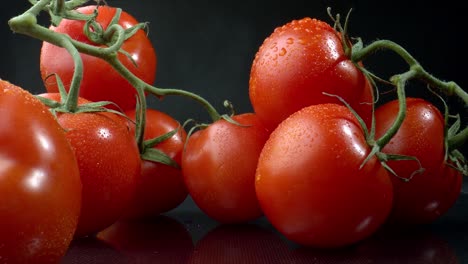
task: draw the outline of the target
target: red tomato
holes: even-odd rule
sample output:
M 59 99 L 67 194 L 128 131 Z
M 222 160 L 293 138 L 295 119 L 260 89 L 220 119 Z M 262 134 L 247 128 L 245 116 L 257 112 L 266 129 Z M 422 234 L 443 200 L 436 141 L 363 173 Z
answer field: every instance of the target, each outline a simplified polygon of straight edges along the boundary
M 151 216 L 155 216 L 175 208 L 185 200 L 188 194 L 183 178 L 181 169 L 160 163 L 144 160 L 142 160 L 142 176 L 138 184 L 137 191 L 124 216 L 126 218 L 141 218 Z M 160 111 L 152 109 L 147 109 L 144 139 L 152 139 L 168 133 L 178 128 L 177 133 L 170 138 L 154 146 L 154 148 L 163 152 L 180 165 L 181 161 L 182 152 L 186 138 L 186 133 L 177 120 L 166 114 Z M 130 118 L 135 120 L 135 110 L 131 110 L 125 113 Z
M 76 156 L 83 186 L 81 213 L 75 237 L 80 237 L 93 234 L 109 226 L 119 219 L 134 195 L 141 173 L 141 162 L 137 145 L 128 120 L 121 116 L 110 112 L 87 112 L 82 113 L 58 113 L 57 118 L 59 123 L 66 131 L 66 136 L 70 142 Z M 59 101 L 59 94 L 46 93 L 39 96 Z M 82 104 L 86 102 L 83 98 Z
M 455 203 L 461 191 L 462 181 L 461 173 L 447 165 L 444 161 L 444 129 L 445 123 L 444 118 L 438 109 L 429 102 L 419 98 L 407 98 L 407 106 L 406 117 L 398 132 L 381 151 L 385 153 L 412 156 L 418 159 L 425 171 L 414 176 L 408 183 L 396 177 L 391 177 L 394 188 L 394 206 L 391 217 L 392 221 L 402 223 L 416 224 L 429 223 L 435 220 L 445 213 Z M 377 108 L 375 113 L 376 123 L 376 136 L 379 137 L 384 134 L 393 123 L 399 110 L 398 100 L 394 100 Z M 420 167 L 416 161 L 389 161 L 388 165 L 394 170 L 399 177 L 408 178 Z
M 46 106 L 25 90 L 6 81 L 0 80 L 0 111 L 2 118 L 0 125 L 0 205 L 0 263 L 56 263 L 62 258 L 70 244 L 76 229 L 80 212 L 81 194 L 81 185 L 79 172 L 76 159 L 70 145 L 65 136 L 64 132 Z
M 118 72 L 112 68 L 110 64 L 99 58 L 81 53 L 84 67 L 83 77 L 80 89 L 80 96 L 91 101 L 111 101 L 116 103 L 122 110 L 133 109 L 136 104 L 135 96 L 136 94 L 135 90 L 126 79 L 120 76 Z M 122 47 L 133 59 L 133 61 L 129 59 L 125 54 L 119 53 L 118 58 L 131 72 L 144 81 L 150 84 L 154 83 L 156 70 L 156 54 L 153 46 L 146 34 L 143 30 L 139 30 L 135 35 L 125 41 Z M 48 76 L 54 73 L 58 74 L 68 90 L 71 82 L 74 71 L 74 63 L 71 57 L 65 49 L 54 45 L 47 42 L 43 42 L 40 57 L 40 71 L 45 85 L 48 92 L 53 93 L 58 92 L 57 82 L 54 76 Z M 56 32 L 68 34 L 73 39 L 89 44 L 99 46 L 90 41 L 83 32 L 84 21 L 70 20 L 62 20 L 58 27 L 51 26 L 50 28 Z M 115 14 L 117 8 L 106 6 L 99 6 L 98 10 L 99 14 L 96 19 L 105 31 Z M 120 19 L 118 23 L 125 29 L 132 27 L 138 23 L 136 19 L 123 10 Z M 88 14 L 92 13 L 96 7 L 92 5 L 83 7 L 77 9 L 80 13 Z
M 355 109 L 360 116 L 369 124 L 371 119 L 372 88 L 363 74 L 350 60 L 344 53 L 340 35 L 327 23 L 307 17 L 299 20 L 294 20 L 276 29 L 261 45 L 256 55 L 251 68 L 249 86 L 250 101 L 256 113 L 269 129 L 273 129 L 283 120 L 291 114 L 306 106 L 322 103 L 339 103 L 338 99 L 323 94 L 323 92 L 340 96 Z
M 307 107 L 295 113 L 281 123 L 271 134 L 260 155 L 257 168 L 255 185 L 258 199 L 265 216 L 279 232 L 289 239 L 302 245 L 321 247 L 336 247 L 348 245 L 359 241 L 373 234 L 385 221 L 390 211 L 392 203 L 392 186 L 387 172 L 381 165 L 380 161 L 374 156 L 360 169 L 361 165 L 370 152 L 361 128 L 352 113 L 344 106 L 336 104 L 320 104 Z
M 231 117 L 236 121 L 247 126 L 240 126 L 221 119 L 213 123 L 203 130 L 198 130 L 189 137 L 182 159 L 182 170 L 184 179 L 190 195 L 199 208 L 212 218 L 223 223 L 232 223 L 249 221 L 260 217 L 262 213 L 256 198 L 254 183 L 255 171 L 259 155 L 264 143 L 268 137 L 268 132 L 253 113 L 245 113 Z

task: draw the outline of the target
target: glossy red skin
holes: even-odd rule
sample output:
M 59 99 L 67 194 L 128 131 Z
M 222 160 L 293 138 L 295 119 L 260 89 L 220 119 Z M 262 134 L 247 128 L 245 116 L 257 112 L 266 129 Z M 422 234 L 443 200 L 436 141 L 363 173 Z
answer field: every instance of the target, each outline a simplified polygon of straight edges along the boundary
M 80 88 L 80 96 L 91 101 L 113 101 L 123 110 L 134 109 L 136 102 L 135 97 L 136 93 L 134 88 L 108 63 L 101 59 L 87 54 L 80 54 L 83 61 L 83 77 Z M 157 57 L 153 46 L 146 34 L 143 30 L 139 30 L 135 35 L 125 41 L 121 48 L 130 54 L 134 61 L 130 60 L 126 55 L 119 53 L 118 57 L 122 64 L 135 75 L 147 83 L 153 84 L 156 75 Z M 47 42 L 43 42 L 40 55 L 40 70 L 47 92 L 53 93 L 58 92 L 58 88 L 55 76 L 48 76 L 54 73 L 59 75 L 67 90 L 68 90 L 74 73 L 74 64 L 72 58 L 65 49 L 54 45 Z M 58 27 L 51 26 L 50 28 L 56 32 L 69 34 L 72 39 L 96 46 L 98 45 L 89 41 L 83 32 L 84 22 L 80 21 L 63 19 Z M 107 6 L 100 6 L 98 10 L 99 14 L 97 20 L 105 30 L 115 13 L 116 8 Z M 138 24 L 138 21 L 132 16 L 123 10 L 118 24 L 126 29 Z M 78 9 L 78 11 L 87 14 L 92 13 L 96 6 L 90 5 Z M 112 108 L 116 107 L 108 106 Z
M 255 185 L 258 199 L 265 215 L 275 228 L 287 238 L 301 245 L 328 248 L 350 245 L 370 236 L 384 223 L 390 211 L 392 203 L 392 189 L 390 177 L 374 155 L 360 170 L 359 168 L 370 151 L 366 143 L 362 130 L 355 118 L 346 107 L 335 104 L 321 104 L 307 107 L 295 113 L 285 120 L 272 132 L 261 153 L 258 163 Z
M 370 84 L 360 70 L 359 71 L 344 53 L 339 34 L 328 23 L 306 17 L 299 20 L 293 20 L 278 28 L 263 42 L 255 56 L 250 72 L 249 91 L 250 100 L 254 110 L 269 129 L 273 129 L 283 120 L 291 114 L 309 105 L 321 103 L 340 103 L 337 99 L 323 94 L 323 92 L 340 96 L 355 109 L 362 118 L 369 124 L 371 119 L 372 90 Z
M 70 143 L 77 159 L 82 185 L 83 183 L 81 212 L 75 237 L 81 237 L 94 234 L 111 225 L 119 219 L 134 195 L 141 173 L 141 162 L 138 147 L 129 121 L 120 115 L 108 112 L 95 112 L 93 113 L 57 113 L 57 119 L 61 126 L 67 131 L 66 136 Z M 39 95 L 58 101 L 60 97 L 55 93 L 47 93 Z M 81 99 L 80 103 L 84 103 L 88 100 Z
M 189 137 L 182 159 L 182 170 L 185 183 L 190 194 L 197 206 L 210 217 L 222 223 L 241 223 L 261 217 L 262 213 L 256 198 L 254 183 L 255 171 L 258 158 L 264 143 L 268 137 L 269 133 L 260 122 L 254 113 L 245 113 L 232 117 L 237 122 L 248 126 L 239 126 L 222 119 L 210 124 L 207 128 L 197 131 Z
M 6 81 L 0 80 L 0 111 L 2 118 L 0 125 L 0 205 L 0 263 L 54 263 L 59 262 L 66 252 L 72 240 L 78 221 L 80 213 L 81 195 L 81 185 L 79 172 L 76 159 L 70 145 L 65 136 L 64 132 L 46 106 L 25 90 Z
M 144 160 L 142 160 L 141 176 L 135 195 L 123 216 L 125 218 L 143 218 L 151 216 L 156 216 L 175 208 L 183 202 L 189 194 L 184 182 L 181 169 L 160 163 Z M 186 131 L 181 127 L 179 122 L 169 115 L 158 110 L 152 109 L 147 109 L 144 139 L 152 139 L 163 135 L 179 128 L 176 134 L 169 139 L 153 147 L 162 151 L 180 165 L 184 145 L 186 138 Z M 135 109 L 125 113 L 130 118 L 135 121 Z
M 405 155 L 417 157 L 425 171 L 421 174 L 417 174 L 407 183 L 396 177 L 391 177 L 394 187 L 394 206 L 391 216 L 391 222 L 405 224 L 423 224 L 433 222 L 447 211 L 457 200 L 461 191 L 462 183 L 462 178 L 459 172 L 445 164 L 444 159 L 444 118 L 438 109 L 429 102 L 419 98 L 407 98 L 407 110 L 405 120 L 397 133 L 381 151 L 385 153 Z M 384 134 L 392 124 L 398 112 L 399 107 L 398 101 L 394 100 L 377 108 L 375 113 L 376 123 L 376 136 L 379 137 Z M 412 173 L 419 168 L 416 161 L 389 161 L 388 165 L 395 171 L 398 176 L 409 179 Z

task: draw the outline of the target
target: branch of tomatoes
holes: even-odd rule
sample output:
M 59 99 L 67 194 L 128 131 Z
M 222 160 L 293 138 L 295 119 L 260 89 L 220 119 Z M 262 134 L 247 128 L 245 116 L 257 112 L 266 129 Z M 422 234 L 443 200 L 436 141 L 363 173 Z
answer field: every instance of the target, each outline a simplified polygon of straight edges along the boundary
M 10 19 L 8 23 L 13 32 L 24 34 L 66 49 L 73 59 L 74 63 L 74 72 L 68 94 L 62 93 L 62 103 L 53 102 L 54 108 L 60 108 L 60 112 L 74 112 L 83 111 L 83 106 L 78 104 L 81 82 L 83 78 L 83 63 L 80 53 L 96 57 L 104 60 L 132 85 L 137 94 L 137 110 L 135 136 L 143 158 L 161 162 L 161 157 L 142 153 L 149 148 L 144 141 L 146 107 L 146 94 L 150 93 L 159 98 L 169 95 L 176 95 L 190 98 L 201 104 L 205 108 L 213 122 L 222 119 L 235 123 L 228 114 L 221 115 L 208 101 L 201 96 L 185 90 L 177 89 L 156 87 L 145 81 L 130 70 L 119 58 L 118 54 L 124 54 L 128 59 L 133 60 L 131 56 L 122 48 L 124 42 L 141 29 L 146 29 L 146 23 L 140 23 L 127 29 L 118 24 L 122 10 L 116 7 L 116 13 L 105 30 L 96 20 L 98 7 L 90 14 L 79 13 L 76 9 L 90 1 L 86 0 L 44 0 L 34 1 L 30 0 L 32 7 L 22 14 Z M 85 21 L 83 31 L 92 45 L 72 38 L 66 34 L 56 32 L 37 23 L 37 16 L 42 12 L 48 12 L 51 18 L 52 25 L 59 25 L 63 19 Z M 105 110 L 99 102 L 99 109 L 89 109 L 89 104 L 86 108 L 90 111 Z M 55 76 L 58 83 L 60 76 Z
M 359 38 L 353 43 L 347 34 L 350 11 L 347 15 L 343 27 L 340 21 L 340 15 L 333 16 L 329 7 L 327 12 L 335 24 L 334 28 L 340 32 L 345 53 L 349 57 L 356 67 L 360 69 L 375 87 L 377 82 L 382 82 L 389 83 L 395 87 L 398 99 L 399 107 L 397 116 L 390 128 L 379 138 L 375 139 L 375 117 L 372 118 L 371 127 L 369 132 L 363 121 L 361 124 L 365 132 L 368 143 L 372 148 L 371 152 L 364 163 L 368 161 L 372 155 L 376 155 L 390 172 L 394 172 L 386 164 L 387 161 L 393 159 L 414 159 L 414 157 L 409 157 L 397 155 L 395 156 L 380 152 L 390 141 L 399 130 L 405 119 L 407 107 L 406 104 L 406 85 L 409 81 L 416 80 L 423 81 L 428 87 L 428 91 L 435 93 L 431 88 L 435 88 L 440 92 L 448 96 L 457 96 L 464 104 L 464 110 L 468 105 L 468 93 L 461 88 L 455 81 L 444 81 L 434 76 L 425 70 L 421 64 L 402 46 L 390 40 L 376 40 L 365 46 L 363 40 Z M 468 139 L 468 125 L 461 129 L 460 114 L 455 114 L 456 120 L 453 124 L 449 124 L 449 108 L 444 101 L 446 126 L 445 133 L 445 161 L 450 160 L 463 175 L 468 175 L 468 166 L 463 155 L 459 150 L 465 143 Z M 395 53 L 403 59 L 408 64 L 408 70 L 402 73 L 396 74 L 389 78 L 389 82 L 375 75 L 362 66 L 363 61 L 379 50 L 389 50 Z M 436 94 L 439 98 L 443 100 L 436 92 Z

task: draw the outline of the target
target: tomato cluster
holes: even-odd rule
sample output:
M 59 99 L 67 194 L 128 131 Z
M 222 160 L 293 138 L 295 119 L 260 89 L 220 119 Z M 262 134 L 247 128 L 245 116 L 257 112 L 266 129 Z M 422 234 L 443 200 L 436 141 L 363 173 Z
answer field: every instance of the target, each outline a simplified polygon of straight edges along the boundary
M 147 107 L 145 99 L 151 92 L 160 97 L 163 93 L 152 85 L 155 79 L 156 52 L 139 23 L 129 14 L 114 7 L 93 5 L 76 8 L 81 15 L 97 16 L 90 20 L 65 19 L 48 29 L 61 38 L 44 40 L 40 58 L 40 69 L 47 92 L 36 96 L 5 81 L 0 81 L 0 110 L 7 118 L 0 127 L 0 193 L 6 194 L 0 205 L 0 217 L 4 221 L 0 228 L 0 261 L 54 261 L 63 257 L 72 239 L 96 235 L 104 239 L 129 222 L 159 215 L 176 208 L 189 196 L 205 214 L 221 223 L 244 223 L 264 217 L 285 237 L 301 245 L 326 248 L 347 246 L 369 237 L 386 224 L 424 224 L 433 222 L 451 208 L 461 192 L 462 178 L 453 161 L 447 161 L 447 120 L 434 105 L 420 98 L 403 98 L 380 105 L 375 102 L 374 80 L 364 71 L 362 62 L 353 60 L 350 50 L 351 43 L 343 32 L 322 21 L 306 17 L 278 27 L 260 46 L 251 66 L 248 96 L 254 111 L 228 115 L 212 114 L 213 123 L 197 124 L 189 130 L 169 114 Z M 402 99 L 406 106 L 404 119 L 398 129 L 384 142 L 400 114 Z M 105 55 L 94 53 L 118 44 L 122 45 Z M 83 45 L 92 48 L 71 57 Z M 25 139 L 16 139 L 18 130 Z M 199 101 L 208 104 L 197 96 L 192 97 Z

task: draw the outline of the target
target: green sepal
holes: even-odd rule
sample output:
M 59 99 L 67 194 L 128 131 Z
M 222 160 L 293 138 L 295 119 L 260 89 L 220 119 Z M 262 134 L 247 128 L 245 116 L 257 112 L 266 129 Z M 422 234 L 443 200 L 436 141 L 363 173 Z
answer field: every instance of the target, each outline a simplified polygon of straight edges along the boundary
M 163 152 L 157 149 L 153 148 L 148 148 L 141 154 L 141 158 L 145 160 L 160 163 L 171 166 L 175 168 L 180 169 L 180 168 L 179 164 Z
M 364 45 L 362 39 L 360 38 L 356 38 L 357 40 L 353 45 L 351 49 L 351 54 L 357 53 L 358 52 L 362 50 Z
M 406 181 L 404 182 L 409 182 L 415 175 L 423 173 L 425 169 L 417 158 L 413 156 L 404 155 L 396 154 L 387 154 L 380 152 L 381 153 L 377 153 L 377 156 L 381 162 L 383 167 L 388 171 L 394 176 L 401 180 Z M 390 160 L 399 161 L 416 161 L 418 165 L 419 168 L 412 172 L 409 178 L 402 177 L 397 174 L 386 162 Z
M 461 125 L 461 119 L 459 114 L 458 114 L 454 116 L 456 120 L 455 121 L 448 129 L 447 132 L 447 138 L 449 138 L 449 139 L 454 136 L 460 131 Z
M 56 27 L 59 25 L 62 20 L 62 16 L 56 15 L 50 10 L 49 12 L 51 24 Z
M 447 162 L 446 164 L 451 167 L 457 170 L 465 176 L 468 176 L 468 165 L 464 156 L 459 150 L 455 149 L 449 154 L 449 158 L 452 163 Z
M 37 95 L 35 95 L 36 98 L 40 100 L 43 104 L 50 108 L 56 108 L 61 106 L 61 103 L 54 100 Z
M 164 141 L 169 139 L 172 137 L 179 131 L 180 127 L 177 128 L 169 132 L 157 137 L 152 139 L 146 140 L 144 142 L 145 149 L 154 147 L 156 145 L 163 142 Z
M 147 24 L 149 24 L 145 22 L 141 22 L 129 28 L 125 29 L 125 40 L 129 39 L 131 37 L 136 34 L 139 30 L 145 30 L 147 28 Z
M 224 114 L 222 116 L 221 114 L 221 119 L 223 119 L 228 122 L 235 125 L 243 127 L 249 127 L 252 125 L 248 124 L 242 124 L 238 122 L 233 119 L 232 118 L 230 115 Z

